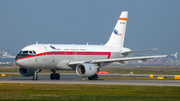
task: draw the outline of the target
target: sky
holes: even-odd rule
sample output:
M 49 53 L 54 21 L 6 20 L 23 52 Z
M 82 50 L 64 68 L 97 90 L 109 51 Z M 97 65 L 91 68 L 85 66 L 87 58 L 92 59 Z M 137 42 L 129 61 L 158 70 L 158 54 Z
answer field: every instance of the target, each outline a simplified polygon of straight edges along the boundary
M 10 50 L 14 52 L 18 52 L 24 47 L 31 44 L 35 44 L 38 40 L 38 43 L 65 44 L 84 44 L 89 43 L 89 45 L 94 44 L 100 45 L 101 43 L 105 44 L 108 40 L 122 11 L 127 11 L 129 12 L 128 16 L 125 39 L 124 46 L 133 50 L 147 49 L 158 48 L 158 51 L 153 51 L 152 54 L 172 54 L 180 51 L 180 39 L 180 0 L 114 0 L 0 0 L 0 51 L 6 50 Z

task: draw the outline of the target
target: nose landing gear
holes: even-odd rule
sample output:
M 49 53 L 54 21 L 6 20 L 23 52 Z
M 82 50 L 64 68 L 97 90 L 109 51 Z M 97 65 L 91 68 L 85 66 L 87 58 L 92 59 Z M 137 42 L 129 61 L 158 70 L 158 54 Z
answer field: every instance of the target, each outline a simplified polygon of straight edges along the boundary
M 33 78 L 33 80 L 38 80 L 38 77 L 37 73 L 41 72 L 41 69 L 37 69 L 34 73 Z

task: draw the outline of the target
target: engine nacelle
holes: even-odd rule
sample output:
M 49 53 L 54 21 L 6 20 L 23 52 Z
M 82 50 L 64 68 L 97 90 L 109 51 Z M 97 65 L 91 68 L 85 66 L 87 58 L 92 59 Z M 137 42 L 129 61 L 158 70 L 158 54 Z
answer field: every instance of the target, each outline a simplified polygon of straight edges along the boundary
M 85 63 L 81 64 L 80 64 L 76 66 L 76 73 L 80 76 L 85 77 L 89 77 L 95 75 L 97 71 L 97 68 L 95 64 Z
M 32 69 L 23 68 L 19 68 L 18 70 L 20 74 L 20 75 L 25 76 L 33 76 L 34 74 L 34 70 Z

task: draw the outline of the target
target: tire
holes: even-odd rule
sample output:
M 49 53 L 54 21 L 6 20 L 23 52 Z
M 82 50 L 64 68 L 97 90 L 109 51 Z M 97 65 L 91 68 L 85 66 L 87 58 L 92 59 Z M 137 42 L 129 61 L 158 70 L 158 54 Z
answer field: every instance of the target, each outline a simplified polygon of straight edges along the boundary
M 93 77 L 94 80 L 98 80 L 98 75 L 96 73 Z
M 56 73 L 54 77 L 55 77 L 56 80 L 59 80 L 60 78 L 60 74 L 58 73 Z
M 89 79 L 87 80 L 92 80 L 93 79 L 92 76 L 87 78 Z
M 56 79 L 54 78 L 55 76 L 55 74 L 51 73 L 50 78 L 52 80 Z

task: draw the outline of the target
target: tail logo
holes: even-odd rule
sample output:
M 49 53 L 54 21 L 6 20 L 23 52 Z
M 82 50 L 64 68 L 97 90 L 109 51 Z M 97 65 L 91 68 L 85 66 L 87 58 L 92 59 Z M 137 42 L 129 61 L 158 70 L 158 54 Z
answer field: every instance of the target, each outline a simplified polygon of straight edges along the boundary
M 121 33 L 120 35 L 117 29 L 114 29 L 114 34 L 121 36 L 123 35 Z
M 53 46 L 50 45 L 51 48 L 55 50 L 60 50 L 62 49 L 58 49 Z

